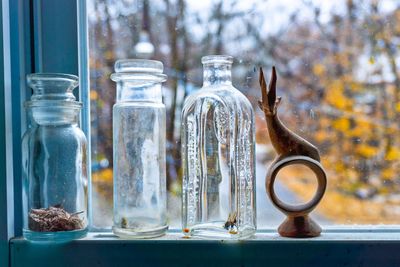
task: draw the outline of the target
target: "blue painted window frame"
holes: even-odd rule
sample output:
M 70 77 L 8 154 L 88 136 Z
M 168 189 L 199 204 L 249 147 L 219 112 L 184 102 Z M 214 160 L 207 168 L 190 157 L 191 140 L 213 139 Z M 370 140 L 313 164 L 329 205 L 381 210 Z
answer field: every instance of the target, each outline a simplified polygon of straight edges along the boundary
M 27 74 L 35 72 L 58 72 L 79 75 L 82 88 L 87 88 L 87 75 L 81 75 L 87 73 L 87 59 L 79 54 L 87 55 L 85 35 L 86 0 L 1 0 L 0 5 L 1 40 L 0 45 L 0 82 L 1 86 L 0 95 L 0 266 L 7 266 L 11 264 L 10 257 L 9 240 L 22 234 L 21 175 L 21 138 L 26 128 L 26 114 L 22 103 L 31 96 L 31 91 L 26 85 L 25 78 Z M 84 130 L 88 131 L 88 121 L 86 116 L 82 116 L 81 122 Z M 82 93 L 77 97 L 88 103 L 86 91 L 80 89 Z M 79 36 L 83 37 L 82 42 L 78 42 Z M 85 26 L 78 28 L 78 24 Z M 78 13 L 84 15 L 78 17 Z
M 400 266 L 400 230 L 392 227 L 346 228 L 327 229 L 321 238 L 295 240 L 278 237 L 274 230 L 260 231 L 255 239 L 237 242 L 204 240 L 182 240 L 178 232 L 171 232 L 164 238 L 149 240 L 126 240 L 118 239 L 107 233 L 90 233 L 89 237 L 84 239 L 62 244 L 40 244 L 28 242 L 21 237 L 21 170 L 20 161 L 21 155 L 20 138 L 25 129 L 26 119 L 23 103 L 32 93 L 25 83 L 26 74 L 34 72 L 61 72 L 79 75 L 81 88 L 79 97 L 89 109 L 88 84 L 88 50 L 86 20 L 86 0 L 1 0 L 0 5 L 1 36 L 0 49 L 0 82 L 1 86 L 0 95 L 0 266 L 87 266 L 91 264 L 120 266 L 135 263 L 141 266 L 202 266 L 206 264 L 227 266 L 263 266 L 267 265 L 291 266 L 295 264 L 301 266 L 336 266 L 340 265 L 359 266 Z M 89 137 L 90 122 L 86 111 L 81 120 L 83 129 Z
M 2 30 L 0 56 L 1 65 L 0 80 L 1 85 L 0 100 L 0 155 L 0 256 L 0 266 L 6 266 L 9 262 L 9 242 L 10 238 L 21 235 L 21 189 L 20 142 L 21 132 L 25 129 L 22 123 L 25 119 L 25 113 L 22 112 L 22 102 L 28 92 L 25 87 L 25 74 L 31 72 L 31 43 L 24 40 L 30 40 L 31 31 L 27 31 L 28 20 L 30 16 L 29 2 L 20 0 L 2 0 L 0 9 L 1 17 L 0 21 Z

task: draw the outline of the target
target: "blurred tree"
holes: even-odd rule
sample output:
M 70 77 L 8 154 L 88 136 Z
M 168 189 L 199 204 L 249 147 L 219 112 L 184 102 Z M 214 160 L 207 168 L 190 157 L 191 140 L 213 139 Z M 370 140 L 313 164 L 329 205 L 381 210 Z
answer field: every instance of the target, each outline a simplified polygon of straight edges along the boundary
M 264 1 L 255 1 L 250 4 L 235 0 L 225 1 L 212 1 L 206 10 L 192 10 L 187 0 L 166 0 L 160 1 L 144 0 L 91 0 L 94 4 L 90 22 L 90 53 L 92 96 L 93 138 L 97 139 L 94 154 L 107 158 L 112 163 L 111 109 L 115 98 L 114 84 L 109 81 L 115 59 L 130 56 L 132 49 L 139 40 L 140 25 L 146 20 L 145 25 L 155 49 L 153 58 L 163 61 L 169 78 L 165 98 L 168 108 L 167 124 L 168 156 L 168 186 L 179 180 L 180 157 L 179 116 L 184 98 L 189 92 L 189 86 L 201 86 L 201 70 L 200 57 L 206 54 L 229 53 L 238 59 L 234 65 L 234 82 L 240 81 L 243 90 L 254 103 L 259 93 L 256 67 L 276 65 L 279 72 L 279 92 L 284 96 L 281 108 L 285 111 L 285 122 L 320 147 L 325 165 L 330 175 L 330 189 L 361 198 L 398 192 L 400 188 L 400 141 L 398 121 L 400 117 L 400 64 L 399 60 L 400 38 L 400 4 L 389 10 L 383 8 L 382 1 L 368 0 L 343 0 L 338 2 L 342 8 L 334 9 L 328 14 L 323 10 L 324 4 L 315 4 L 315 1 L 304 0 L 300 10 L 294 10 L 287 16 L 287 20 L 278 27 L 273 26 Z M 143 9 L 147 9 L 146 16 L 142 15 Z

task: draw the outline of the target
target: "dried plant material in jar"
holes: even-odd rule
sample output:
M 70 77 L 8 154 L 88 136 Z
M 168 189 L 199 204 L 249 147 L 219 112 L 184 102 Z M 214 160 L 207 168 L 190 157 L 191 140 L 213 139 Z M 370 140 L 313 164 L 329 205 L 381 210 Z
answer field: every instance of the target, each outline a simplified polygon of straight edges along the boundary
M 125 228 L 124 229 L 128 228 L 128 222 L 127 218 L 123 217 L 121 220 L 121 228 Z
M 72 231 L 73 230 L 84 229 L 84 224 L 83 219 L 79 218 L 79 214 L 83 213 L 83 211 L 70 214 L 66 211 L 60 206 L 50 206 L 49 208 L 31 209 L 29 213 L 29 229 L 33 231 L 42 232 Z
M 235 212 L 231 213 L 230 213 L 228 217 L 228 220 L 225 222 L 224 227 L 227 230 L 229 230 L 229 233 L 232 234 L 237 234 L 237 213 Z

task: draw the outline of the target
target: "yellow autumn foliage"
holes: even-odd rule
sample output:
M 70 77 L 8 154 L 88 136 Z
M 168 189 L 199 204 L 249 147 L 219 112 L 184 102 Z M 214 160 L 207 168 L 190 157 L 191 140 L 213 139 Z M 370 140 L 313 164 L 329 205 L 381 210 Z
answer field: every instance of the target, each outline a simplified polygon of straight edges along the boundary
M 371 64 L 371 65 L 375 64 L 375 57 L 371 55 L 369 58 L 369 64 Z
M 108 60 L 111 60 L 115 58 L 114 53 L 113 51 L 109 50 L 104 53 L 104 58 Z
M 398 160 L 400 159 L 400 150 L 395 148 L 396 147 L 391 147 L 385 156 L 385 160 L 389 161 Z
M 361 91 L 362 88 L 363 90 L 363 87 L 361 83 L 356 82 L 352 81 L 349 85 L 351 90 L 355 92 L 357 92 Z
M 324 74 L 325 72 L 325 66 L 322 64 L 318 63 L 319 64 L 315 64 L 313 67 L 313 72 L 316 76 L 320 76 Z
M 395 104 L 395 108 L 397 112 L 400 112 L 400 102 L 399 102 Z
M 348 132 L 348 135 L 351 137 L 359 137 L 364 135 L 365 131 L 366 130 L 361 127 L 355 126 L 357 127 L 355 127 Z
M 331 126 L 331 124 L 332 120 L 328 118 L 324 117 L 320 117 L 318 123 L 319 121 L 319 127 L 320 125 L 321 129 L 325 129 Z
M 356 147 L 358 148 L 355 149 L 358 154 L 366 158 L 370 158 L 376 155 L 378 151 L 378 148 L 376 147 L 370 146 L 366 144 L 362 144 Z
M 90 100 L 94 101 L 95 100 L 98 98 L 98 93 L 94 90 L 90 90 Z
M 365 120 L 359 119 L 354 122 L 356 122 L 355 124 L 356 126 L 350 130 L 349 129 L 348 135 L 351 137 L 361 137 L 361 136 L 365 137 L 366 134 L 370 132 L 372 127 L 371 123 Z
M 335 166 L 335 169 L 336 173 L 340 173 L 344 171 L 345 169 L 346 171 L 346 166 L 341 162 L 336 162 L 334 168 Z
M 385 168 L 387 169 L 383 169 L 381 173 L 381 177 L 384 179 L 389 180 L 391 179 L 396 175 L 393 169 L 389 168 Z
M 94 183 L 99 182 L 112 182 L 113 178 L 113 171 L 111 168 L 107 168 L 97 172 L 93 172 L 92 175 L 92 180 Z
M 315 140 L 319 142 L 327 141 L 325 140 L 328 139 L 328 137 L 329 137 L 325 131 L 321 130 L 319 131 L 317 131 L 314 136 Z
M 344 92 L 344 85 L 342 81 L 340 80 L 336 80 L 332 82 L 328 88 L 328 90 L 329 94 L 327 94 L 326 99 L 329 104 L 336 108 L 344 110 L 349 109 L 351 109 L 352 105 L 353 104 L 351 99 L 346 97 L 343 92 Z
M 341 131 L 344 132 L 348 131 L 350 127 L 350 123 L 349 119 L 344 118 L 341 118 L 337 119 L 332 122 L 332 126 L 336 129 Z

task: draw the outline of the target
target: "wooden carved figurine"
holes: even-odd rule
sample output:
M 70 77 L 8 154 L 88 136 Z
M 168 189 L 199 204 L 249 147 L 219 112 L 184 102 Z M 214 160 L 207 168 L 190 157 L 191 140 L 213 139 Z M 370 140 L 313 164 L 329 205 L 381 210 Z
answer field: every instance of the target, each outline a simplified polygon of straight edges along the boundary
M 272 163 L 267 174 L 266 181 L 266 190 L 273 204 L 281 211 L 287 215 L 286 220 L 279 226 L 278 231 L 281 236 L 290 237 L 312 237 L 319 236 L 321 232 L 321 227 L 313 220 L 309 217 L 309 213 L 318 205 L 324 194 L 327 183 L 326 174 L 320 162 L 319 152 L 317 148 L 307 141 L 287 128 L 280 120 L 277 113 L 277 109 L 282 97 L 276 97 L 276 84 L 277 78 L 275 68 L 273 66 L 271 79 L 267 89 L 262 68 L 260 68 L 260 73 L 259 80 L 262 93 L 262 101 L 258 102 L 265 115 L 269 135 L 272 144 L 277 153 L 277 156 Z M 318 183 L 318 188 L 313 198 L 307 203 L 299 205 L 290 205 L 280 200 L 275 193 L 274 188 L 274 182 L 279 171 L 284 167 L 293 164 L 302 164 L 308 167 L 315 173 Z

